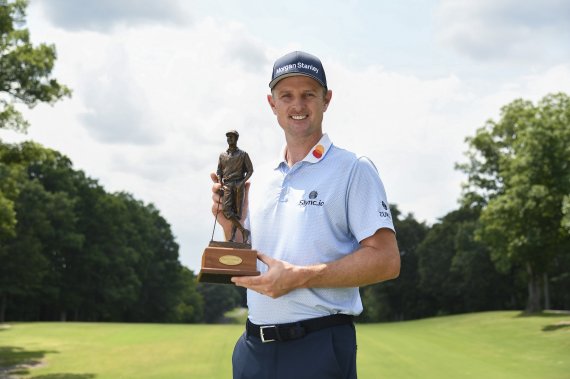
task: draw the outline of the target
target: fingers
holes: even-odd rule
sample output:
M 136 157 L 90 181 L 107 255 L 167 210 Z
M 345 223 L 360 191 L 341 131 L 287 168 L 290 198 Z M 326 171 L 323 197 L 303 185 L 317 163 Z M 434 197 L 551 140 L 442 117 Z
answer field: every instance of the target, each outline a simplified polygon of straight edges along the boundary
M 213 199 L 212 212 L 215 217 L 217 215 L 216 214 L 222 211 L 221 205 L 222 201 L 222 197 L 220 195 L 220 190 L 222 186 L 218 181 L 218 177 L 215 173 L 211 172 L 210 176 L 214 184 L 212 186 L 212 201 Z
M 258 256 L 257 254 L 258 259 L 262 261 L 264 263 L 269 266 L 273 265 L 272 264 L 275 260 L 267 255 L 264 254 L 260 252 L 258 252 Z
M 221 185 L 219 183 L 215 183 L 212 187 L 212 199 L 216 205 L 222 201 L 222 197 L 220 194 Z
M 244 287 L 266 296 L 273 298 L 277 298 L 284 295 L 293 289 L 283 285 L 286 277 L 282 275 L 287 273 L 283 270 L 284 266 L 283 262 L 262 253 L 258 252 L 258 259 L 259 259 L 268 266 L 268 271 L 258 276 L 233 277 L 231 280 L 235 285 Z
M 214 184 L 212 186 L 213 198 L 215 202 L 218 202 L 220 197 L 219 193 L 221 188 L 222 188 L 222 184 L 220 183 L 219 182 L 218 176 L 214 173 L 212 172 L 210 175 L 211 178 Z
M 232 277 L 231 280 L 236 286 L 247 288 L 260 294 L 265 295 L 271 297 L 275 297 L 268 282 L 266 274 L 258 276 L 252 276 Z
M 218 203 L 214 203 L 212 206 L 212 213 L 215 217 L 216 215 L 217 214 L 222 212 L 222 209 L 216 204 Z
M 259 281 L 258 276 L 249 277 L 247 276 L 242 276 L 238 277 L 232 277 L 231 280 L 233 283 L 239 286 L 246 287 L 253 285 L 257 281 Z

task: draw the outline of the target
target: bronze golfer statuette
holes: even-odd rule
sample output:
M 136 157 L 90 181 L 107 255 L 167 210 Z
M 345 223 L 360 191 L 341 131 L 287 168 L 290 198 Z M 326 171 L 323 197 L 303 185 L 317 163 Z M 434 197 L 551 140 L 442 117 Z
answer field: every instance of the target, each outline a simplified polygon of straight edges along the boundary
M 231 276 L 254 276 L 260 274 L 257 268 L 257 251 L 251 249 L 250 232 L 242 225 L 241 221 L 245 191 L 245 183 L 251 176 L 253 172 L 253 166 L 247 153 L 237 147 L 237 141 L 239 137 L 239 133 L 233 129 L 226 133 L 228 149 L 220 154 L 217 169 L 218 182 L 222 184 L 220 192 L 222 199 L 221 204 L 223 217 L 227 218 L 232 224 L 231 236 L 228 242 L 213 241 L 214 230 L 212 234 L 212 239 L 202 255 L 202 265 L 198 278 L 199 282 L 231 284 Z M 236 234 L 239 229 L 243 242 L 235 242 Z M 220 212 L 216 212 L 214 224 L 215 229 L 217 218 Z

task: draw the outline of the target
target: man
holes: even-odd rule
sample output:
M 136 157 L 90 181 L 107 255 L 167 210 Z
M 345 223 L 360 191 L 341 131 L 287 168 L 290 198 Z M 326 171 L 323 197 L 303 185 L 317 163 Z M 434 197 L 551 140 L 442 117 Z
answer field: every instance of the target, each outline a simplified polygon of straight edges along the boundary
M 248 154 L 237 147 L 237 142 L 239 138 L 239 133 L 235 130 L 231 130 L 226 133 L 228 149 L 220 154 L 217 169 L 217 182 L 223 184 L 223 195 L 222 210 L 224 217 L 232 223 L 230 241 L 235 241 L 237 228 L 242 232 L 242 240 L 245 244 L 249 242 L 249 231 L 243 227 L 240 221 L 242 214 L 245 185 L 246 181 L 250 178 L 253 172 L 253 166 Z
M 246 331 L 237 342 L 232 359 L 234 378 L 319 378 L 356 378 L 356 339 L 352 317 L 361 313 L 362 307 L 358 287 L 394 278 L 399 275 L 400 262 L 394 229 L 383 185 L 373 164 L 368 160 L 335 146 L 322 129 L 323 116 L 332 98 L 321 62 L 317 57 L 303 52 L 293 52 L 278 59 L 274 64 L 268 102 L 284 133 L 286 145 L 277 162 L 264 169 L 260 169 L 249 194 L 249 219 L 252 236 L 252 247 L 259 252 L 261 276 L 232 278 L 234 284 L 247 288 L 249 313 Z M 213 187 L 214 213 L 220 199 L 216 192 L 220 186 L 217 182 Z M 218 218 L 224 230 L 229 230 L 229 223 L 223 218 Z

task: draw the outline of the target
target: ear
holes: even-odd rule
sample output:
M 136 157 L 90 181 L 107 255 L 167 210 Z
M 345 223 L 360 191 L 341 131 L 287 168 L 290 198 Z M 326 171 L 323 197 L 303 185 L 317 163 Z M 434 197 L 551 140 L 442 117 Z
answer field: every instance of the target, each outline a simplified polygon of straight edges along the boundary
M 271 108 L 273 113 L 276 115 L 277 115 L 275 107 L 275 103 L 271 94 L 268 94 L 267 96 L 267 100 Z
M 323 111 L 324 113 L 327 109 L 329 105 L 332 98 L 332 91 L 328 89 L 324 99 L 324 107 Z

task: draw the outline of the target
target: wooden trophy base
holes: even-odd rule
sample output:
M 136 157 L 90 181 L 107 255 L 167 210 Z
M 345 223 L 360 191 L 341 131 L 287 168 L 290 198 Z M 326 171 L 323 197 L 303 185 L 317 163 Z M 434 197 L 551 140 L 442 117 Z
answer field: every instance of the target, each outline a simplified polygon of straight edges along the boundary
M 257 251 L 251 249 L 251 245 L 242 243 L 230 242 L 221 242 L 211 241 L 208 247 L 204 251 L 202 257 L 202 264 L 200 272 L 198 276 L 198 281 L 202 282 L 224 284 L 233 284 L 230 277 L 239 276 L 256 276 L 261 274 L 257 269 Z

